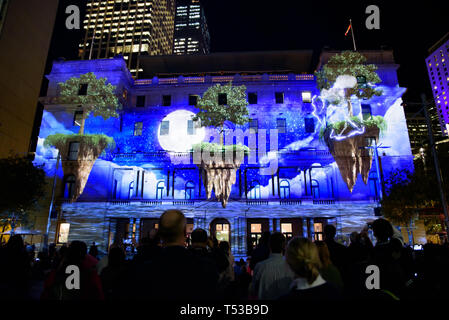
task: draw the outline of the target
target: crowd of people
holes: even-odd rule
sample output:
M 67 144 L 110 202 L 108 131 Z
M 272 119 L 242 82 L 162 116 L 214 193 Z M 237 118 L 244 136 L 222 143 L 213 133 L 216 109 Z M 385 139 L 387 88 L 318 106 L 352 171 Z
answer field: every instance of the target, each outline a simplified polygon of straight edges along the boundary
M 203 229 L 196 229 L 191 233 L 189 245 L 186 244 L 186 219 L 182 212 L 177 210 L 168 210 L 161 215 L 157 232 L 151 232 L 149 237 L 141 239 L 135 255 L 128 260 L 122 244 L 118 242 L 111 246 L 107 255 L 100 257 L 95 243 L 89 248 L 83 241 L 72 241 L 70 245 L 57 248 L 54 244 L 36 255 L 24 243 L 20 235 L 11 236 L 7 244 L 0 247 L 0 299 L 83 300 L 197 300 L 204 301 L 227 300 L 321 300 L 376 299 L 388 300 L 427 299 L 447 297 L 446 289 L 449 284 L 449 245 L 426 244 L 420 252 L 406 246 L 391 224 L 386 219 L 377 219 L 370 226 L 376 239 L 375 244 L 371 242 L 367 228 L 351 234 L 349 247 L 335 241 L 336 229 L 333 225 L 325 225 L 323 241 L 313 241 L 309 239 L 296 237 L 287 241 L 282 232 L 264 233 L 248 259 L 235 261 L 229 243 L 225 241 L 219 242 Z M 67 266 L 77 266 L 80 271 L 79 289 L 72 289 L 67 286 Z M 378 273 L 374 270 L 368 266 L 376 266 Z

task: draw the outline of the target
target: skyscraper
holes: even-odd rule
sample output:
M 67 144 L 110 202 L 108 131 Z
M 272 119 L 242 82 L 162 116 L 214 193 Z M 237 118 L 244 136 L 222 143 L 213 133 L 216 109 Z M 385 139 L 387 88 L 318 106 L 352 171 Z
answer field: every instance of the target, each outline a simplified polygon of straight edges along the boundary
M 137 77 L 140 70 L 138 60 L 138 55 L 163 55 L 172 54 L 175 7 L 175 0 L 88 0 L 86 17 L 84 23 L 86 31 L 83 41 L 80 45 L 80 56 L 83 60 L 92 59 L 109 58 L 119 54 L 123 55 L 132 74 Z
M 426 60 L 429 78 L 436 106 L 437 106 L 441 129 L 445 136 L 449 136 L 449 74 L 448 70 L 449 50 L 449 32 L 444 37 L 437 42 L 434 46 L 429 49 L 429 55 Z
M 38 98 L 55 21 L 58 5 L 58 0 L 41 1 L 37 0 L 0 0 L 0 49 L 0 68 L 1 72 L 0 83 L 1 90 L 0 99 L 0 159 L 13 155 L 25 156 L 28 154 Z
M 175 25 L 173 49 L 173 53 L 178 55 L 193 54 L 208 54 L 210 51 L 210 38 L 206 20 L 203 7 L 201 5 L 199 0 L 176 0 L 176 10 Z
M 428 147 L 429 142 L 428 127 L 426 119 L 422 113 L 409 112 L 405 114 L 406 118 L 412 152 L 415 156 L 419 154 L 422 148 Z M 434 105 L 428 107 L 428 112 L 432 127 L 433 136 L 436 141 L 441 140 L 443 136 L 441 130 L 440 123 L 438 115 L 438 111 Z

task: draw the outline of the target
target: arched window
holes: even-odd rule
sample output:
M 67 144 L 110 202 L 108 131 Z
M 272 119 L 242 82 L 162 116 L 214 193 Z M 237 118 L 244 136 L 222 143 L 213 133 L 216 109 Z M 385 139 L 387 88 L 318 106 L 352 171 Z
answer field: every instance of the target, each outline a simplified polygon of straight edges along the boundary
M 128 195 L 128 199 L 130 199 L 133 194 L 134 186 L 134 181 L 131 181 L 129 184 Z
M 257 181 L 255 180 L 251 182 L 250 187 L 251 185 L 250 190 L 248 198 L 251 199 L 261 199 L 261 192 L 260 183 Z
M 188 181 L 185 186 L 185 199 L 188 200 L 194 199 L 194 194 L 195 186 L 193 182 L 192 181 Z
M 290 198 L 290 185 L 289 181 L 285 180 L 281 180 L 280 183 L 280 198 L 282 199 L 286 199 Z
M 163 197 L 164 192 L 165 188 L 165 183 L 164 181 L 160 181 L 157 183 L 156 192 L 156 199 L 162 199 Z
M 75 188 L 76 179 L 74 175 L 70 175 L 65 178 L 64 193 L 64 198 L 69 199 L 70 199 L 73 197 Z
M 317 180 L 313 179 L 312 178 L 311 183 L 312 195 L 314 199 L 319 199 L 320 197 L 320 193 L 319 182 Z

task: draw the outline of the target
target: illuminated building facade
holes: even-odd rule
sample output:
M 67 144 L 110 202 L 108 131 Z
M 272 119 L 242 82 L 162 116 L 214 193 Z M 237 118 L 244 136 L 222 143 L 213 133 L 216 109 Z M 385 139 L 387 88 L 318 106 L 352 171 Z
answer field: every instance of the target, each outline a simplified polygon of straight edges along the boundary
M 433 47 L 429 49 L 429 55 L 426 59 L 426 63 L 435 103 L 437 107 L 441 130 L 445 136 L 449 136 L 449 73 L 448 69 L 449 57 L 449 32 L 443 38 L 436 43 Z
M 386 129 L 379 137 L 378 142 L 390 147 L 380 153 L 381 174 L 380 178 L 373 165 L 367 174 L 365 182 L 359 174 L 351 191 L 341 176 L 343 171 L 351 173 L 351 169 L 338 167 L 335 158 L 341 156 L 330 151 L 319 134 L 326 122 L 326 112 L 317 101 L 320 94 L 314 75 L 309 74 L 312 52 L 262 53 L 258 52 L 209 56 L 204 56 L 204 63 L 194 64 L 200 56 L 149 57 L 142 64 L 149 78 L 133 80 L 123 58 L 83 61 L 56 61 L 49 76 L 49 85 L 35 162 L 44 165 L 48 175 L 59 177 L 55 190 L 57 213 L 52 217 L 64 222 L 64 238 L 69 228 L 68 240 L 95 241 L 104 250 L 119 238 L 130 244 L 149 234 L 150 230 L 157 227 L 159 215 L 166 209 L 180 208 L 188 219 L 188 232 L 198 227 L 208 230 L 220 240 L 229 240 L 235 256 L 245 256 L 257 242 L 263 231 L 282 231 L 287 237 L 298 236 L 321 239 L 324 226 L 329 223 L 336 225 L 340 236 L 347 236 L 353 231 L 359 231 L 367 221 L 375 220 L 374 212 L 379 196 L 379 179 L 398 167 L 412 169 L 413 161 L 401 96 L 405 90 L 397 85 L 396 64 L 378 64 L 383 94 L 361 103 L 354 102 L 354 114 L 358 116 L 382 116 L 386 122 Z M 215 130 L 197 126 L 192 122 L 197 98 L 213 85 L 231 82 L 235 85 L 245 85 L 249 102 L 248 107 L 251 120 L 248 124 L 236 127 L 231 123 L 225 125 L 225 130 L 241 129 L 247 133 L 257 133 L 257 151 L 266 147 L 267 152 L 258 154 L 254 163 L 247 156 L 238 170 L 227 207 L 214 200 L 207 200 L 202 172 L 194 161 L 191 150 L 194 143 L 209 141 Z M 77 106 L 57 104 L 58 83 L 88 72 L 93 72 L 117 87 L 117 94 L 124 99 L 124 108 L 119 117 L 106 120 L 91 116 L 86 120 L 86 133 L 102 133 L 115 138 L 116 148 L 97 159 L 81 197 L 75 202 L 67 201 L 77 177 L 64 175 L 61 167 L 56 171 L 57 150 L 42 144 L 51 133 L 78 133 Z M 161 68 L 160 59 L 164 59 L 166 69 L 173 70 L 180 58 L 184 61 L 176 75 L 157 76 L 153 73 L 164 74 L 163 70 L 152 70 L 153 62 Z M 235 73 L 237 63 L 247 62 L 245 72 Z M 354 149 L 348 160 L 368 151 Z M 188 68 L 197 68 L 202 75 L 190 75 Z M 273 164 L 277 165 L 269 173 L 261 171 Z M 58 224 L 54 219 L 51 228 L 54 236 Z M 242 144 L 248 144 L 249 137 L 245 137 Z M 279 65 L 267 61 L 282 61 Z M 277 142 L 271 139 L 276 134 Z
M 201 5 L 199 0 L 176 0 L 176 10 L 174 36 L 173 53 L 178 55 L 193 54 L 208 54 L 210 50 L 210 37 L 205 16 L 203 7 Z
M 138 55 L 167 55 L 172 54 L 175 7 L 174 0 L 116 0 L 112 1 L 96 0 L 90 0 L 87 4 L 87 14 L 84 22 L 86 33 L 83 41 L 80 45 L 80 57 L 85 60 L 108 58 L 121 54 L 127 62 L 127 66 L 133 76 L 137 76 L 140 70 L 138 59 Z

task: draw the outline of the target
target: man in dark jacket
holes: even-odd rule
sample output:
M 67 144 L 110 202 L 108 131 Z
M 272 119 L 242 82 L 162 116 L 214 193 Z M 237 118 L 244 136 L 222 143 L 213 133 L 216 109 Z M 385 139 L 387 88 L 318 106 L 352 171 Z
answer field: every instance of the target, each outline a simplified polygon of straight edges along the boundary
M 346 274 L 345 273 L 345 269 L 347 260 L 348 252 L 347 247 L 335 241 L 336 229 L 334 225 L 329 224 L 324 227 L 324 241 L 327 245 L 332 263 L 337 267 L 342 275 Z
M 159 232 L 163 245 L 163 249 L 158 257 L 144 263 L 136 268 L 134 280 L 136 298 L 141 299 L 170 300 L 208 300 L 215 298 L 216 289 L 218 277 L 215 267 L 210 261 L 197 257 L 185 248 L 186 230 L 186 219 L 182 212 L 178 210 L 167 210 L 161 215 L 159 223 Z
M 199 258 L 208 260 L 216 266 L 217 272 L 218 274 L 226 270 L 229 266 L 229 262 L 227 258 L 223 252 L 217 248 L 208 248 L 207 245 L 208 241 L 208 237 L 207 233 L 204 229 L 198 228 L 191 233 L 191 245 L 189 251 L 194 255 Z

